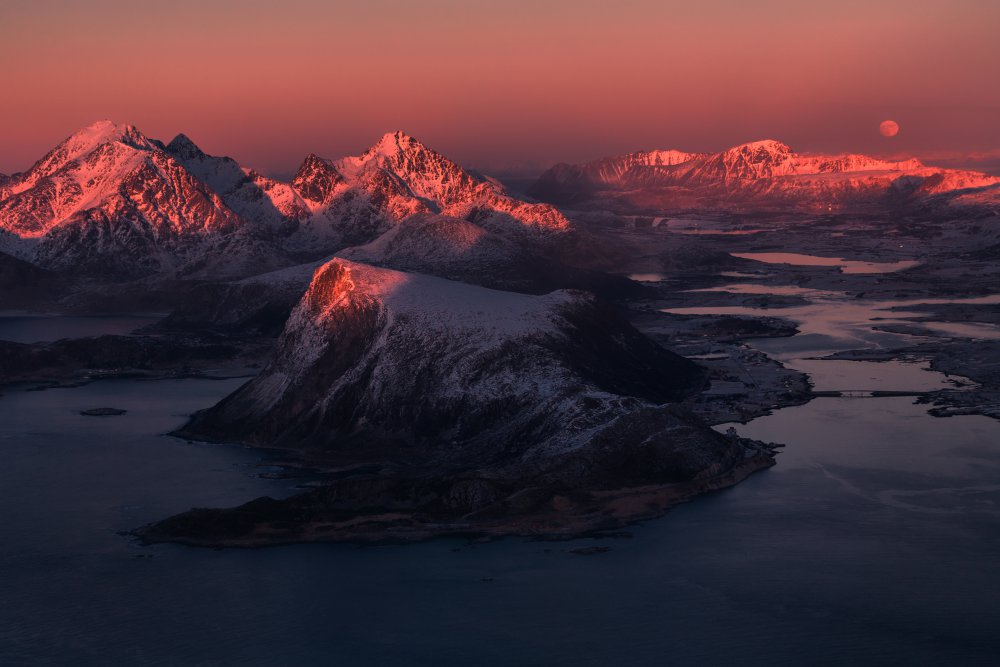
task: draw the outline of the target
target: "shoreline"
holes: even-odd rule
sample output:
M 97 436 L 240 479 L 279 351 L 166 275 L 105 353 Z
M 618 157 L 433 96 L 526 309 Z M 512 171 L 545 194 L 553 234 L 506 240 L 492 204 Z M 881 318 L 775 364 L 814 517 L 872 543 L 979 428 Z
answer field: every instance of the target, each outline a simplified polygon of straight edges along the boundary
M 630 487 L 616 490 L 580 491 L 574 493 L 579 499 L 554 494 L 546 510 L 514 517 L 507 521 L 486 521 L 477 524 L 470 520 L 428 517 L 424 522 L 405 512 L 388 511 L 357 515 L 337 521 L 312 521 L 283 532 L 267 525 L 247 536 L 224 538 L 197 537 L 163 527 L 179 520 L 215 520 L 254 505 L 274 505 L 282 502 L 264 496 L 236 508 L 222 510 L 198 508 L 135 529 L 130 534 L 144 544 L 171 543 L 203 548 L 261 548 L 311 543 L 335 543 L 371 546 L 414 543 L 443 538 L 495 539 L 515 537 L 557 541 L 582 538 L 617 530 L 665 515 L 674 507 L 703 495 L 724 490 L 741 482 L 751 475 L 775 466 L 776 445 L 756 442 L 757 453 L 710 477 L 676 484 Z
M 941 373 L 948 377 L 966 380 L 972 384 L 962 388 L 942 388 L 923 392 L 916 402 L 933 406 L 928 411 L 933 417 L 940 418 L 968 415 L 977 415 L 1000 420 L 1000 341 L 951 339 L 919 344 L 909 347 L 886 350 L 848 350 L 824 358 L 833 359 L 878 362 L 928 362 L 931 370 Z

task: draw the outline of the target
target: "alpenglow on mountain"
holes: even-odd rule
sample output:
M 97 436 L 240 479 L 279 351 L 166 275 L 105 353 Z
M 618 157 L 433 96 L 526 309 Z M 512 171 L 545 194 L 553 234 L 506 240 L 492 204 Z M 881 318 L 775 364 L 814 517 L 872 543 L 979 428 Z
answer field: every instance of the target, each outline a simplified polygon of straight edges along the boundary
M 516 197 L 496 180 L 478 176 L 402 132 L 387 133 L 364 153 L 335 160 L 309 154 L 289 183 L 270 178 L 227 157 L 209 156 L 183 133 L 166 143 L 150 138 L 131 125 L 100 121 L 71 135 L 26 171 L 0 178 L 0 252 L 41 268 L 115 282 L 151 276 L 180 278 L 239 277 L 321 259 L 346 247 L 367 244 L 409 217 L 437 215 L 465 221 L 517 244 L 542 244 L 564 262 L 596 250 L 581 241 L 580 232 L 554 205 Z M 530 194 L 552 204 L 629 210 L 707 208 L 745 210 L 784 208 L 847 210 L 922 205 L 996 206 L 999 179 L 981 173 L 928 167 L 915 160 L 890 161 L 861 155 L 799 155 L 781 142 L 770 140 L 745 144 L 717 153 L 693 153 L 671 150 L 632 153 L 581 165 L 557 165 L 541 176 Z
M 387 134 L 361 156 L 331 160 L 309 155 L 290 184 L 276 181 L 225 157 L 208 156 L 183 134 L 166 144 L 147 137 L 133 126 L 100 121 L 71 135 L 30 169 L 0 181 L 0 250 L 46 268 L 74 270 L 119 279 L 154 274 L 189 275 L 207 271 L 226 272 L 216 258 L 225 254 L 233 266 L 278 266 L 323 256 L 348 245 L 367 242 L 413 214 L 439 213 L 460 217 L 488 229 L 523 238 L 549 237 L 570 231 L 570 223 L 552 206 L 515 199 L 497 182 L 472 175 L 453 162 L 401 132 Z
M 576 165 L 558 164 L 541 175 L 529 193 L 545 201 L 574 206 L 601 201 L 633 208 L 713 208 L 762 209 L 777 208 L 838 209 L 902 205 L 956 192 L 995 187 L 1000 179 L 981 173 L 926 166 L 916 159 L 889 160 L 856 154 L 826 155 L 797 155 L 788 145 L 771 139 L 743 144 L 718 153 L 686 153 L 678 151 L 657 151 L 629 154 Z

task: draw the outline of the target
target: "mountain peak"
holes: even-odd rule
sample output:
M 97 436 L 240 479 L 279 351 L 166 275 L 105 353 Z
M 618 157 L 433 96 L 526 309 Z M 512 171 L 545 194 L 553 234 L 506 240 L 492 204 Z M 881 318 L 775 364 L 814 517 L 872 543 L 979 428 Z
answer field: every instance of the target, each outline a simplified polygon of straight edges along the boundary
M 311 153 L 306 156 L 291 182 L 292 186 L 301 197 L 316 202 L 329 202 L 335 190 L 336 186 L 345 179 L 330 161 L 315 154 Z
M 80 129 L 76 134 L 82 134 L 86 133 L 95 134 L 107 134 L 116 132 L 126 128 L 134 127 L 128 124 L 121 123 L 108 119 L 100 119 Z
M 302 166 L 313 166 L 321 164 L 328 165 L 330 161 L 316 154 L 311 152 L 304 158 Z
M 155 151 L 162 145 L 147 138 L 133 125 L 106 120 L 100 120 L 82 128 L 65 139 L 39 161 L 27 172 L 21 176 L 19 189 L 23 190 L 34 185 L 39 178 L 47 177 L 66 165 L 87 155 L 102 146 L 113 144 L 121 144 L 140 151 Z
M 735 146 L 726 151 L 726 153 L 738 153 L 746 155 L 764 156 L 771 155 L 789 156 L 793 151 L 788 145 L 776 140 L 769 139 L 745 143 Z
M 401 144 L 412 143 L 421 143 L 403 130 L 397 129 L 396 131 L 387 133 L 382 137 L 382 141 L 389 139 L 395 140 L 396 142 Z
M 144 146 L 151 142 L 134 126 L 130 124 L 120 123 L 105 119 L 97 121 L 79 130 L 69 137 L 64 143 L 70 142 L 76 145 L 92 147 L 113 141 L 117 141 L 133 145 L 140 144 Z
M 792 160 L 793 155 L 790 147 L 780 141 L 767 139 L 738 145 L 710 158 L 704 173 L 710 178 L 734 179 L 753 179 L 768 178 L 783 174 L 787 171 Z
M 133 125 L 106 120 L 100 120 L 80 129 L 65 140 L 57 147 L 56 152 L 61 150 L 63 161 L 69 161 L 87 153 L 101 145 L 118 142 L 136 148 L 144 150 L 151 150 L 155 145 Z
M 373 157 L 379 155 L 389 156 L 401 153 L 409 153 L 427 150 L 425 146 L 418 140 L 401 130 L 395 130 L 397 131 L 384 134 L 375 145 L 366 152 L 364 157 Z
M 204 152 L 184 133 L 179 133 L 167 144 L 166 149 L 168 153 L 181 156 L 186 158 L 204 156 Z
M 322 175 L 337 182 L 343 179 L 331 161 L 314 153 L 309 153 L 305 158 L 293 178 L 293 183 L 300 181 L 303 179 L 314 178 L 318 175 Z
M 633 162 L 640 162 L 650 166 L 671 166 L 687 162 L 699 156 L 700 154 L 687 152 L 674 149 L 657 149 L 622 157 L 614 158 L 620 161 Z

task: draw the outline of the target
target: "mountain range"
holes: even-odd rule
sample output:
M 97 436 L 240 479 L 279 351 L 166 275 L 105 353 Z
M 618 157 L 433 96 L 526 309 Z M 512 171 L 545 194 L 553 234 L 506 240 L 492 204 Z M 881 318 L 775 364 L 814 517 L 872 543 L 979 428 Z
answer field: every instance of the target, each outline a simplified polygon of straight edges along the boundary
M 933 198 L 980 190 L 996 190 L 1000 179 L 982 173 L 927 166 L 915 159 L 888 160 L 857 154 L 825 155 L 799 155 L 780 141 L 766 140 L 739 145 L 718 153 L 687 153 L 672 150 L 633 153 L 577 165 L 559 164 L 544 172 L 528 192 L 537 198 L 559 204 L 580 207 L 601 202 L 622 208 L 656 209 L 660 211 L 701 208 L 748 210 L 770 209 L 855 210 L 863 207 L 900 206 L 924 203 Z
M 862 155 L 800 155 L 781 142 L 770 140 L 743 144 L 719 153 L 691 153 L 674 150 L 638 152 L 579 165 L 559 164 L 545 172 L 529 191 L 536 201 L 515 196 L 496 180 L 471 172 L 402 132 L 387 133 L 362 155 L 333 159 L 308 154 L 289 183 L 270 178 L 227 157 L 209 156 L 183 133 L 166 143 L 150 138 L 131 125 L 99 121 L 71 135 L 24 172 L 0 177 L 0 252 L 42 268 L 113 282 L 155 276 L 203 279 L 235 279 L 327 257 L 344 248 L 371 243 L 406 219 L 436 215 L 470 224 L 516 247 L 542 248 L 565 263 L 586 262 L 600 250 L 552 204 L 584 209 L 589 205 L 625 211 L 706 208 L 747 210 L 791 207 L 824 210 L 920 204 L 943 201 L 963 206 L 996 208 L 1000 179 L 976 172 L 929 167 L 913 159 L 890 161 Z M 451 223 L 458 244 L 469 230 Z
M 368 242 L 413 214 L 448 214 L 519 239 L 538 239 L 568 232 L 571 224 L 554 207 L 513 198 L 498 182 L 473 175 L 401 131 L 385 135 L 363 155 L 334 160 L 308 155 L 289 184 L 269 178 L 226 157 L 208 156 L 183 134 L 166 144 L 147 137 L 133 126 L 102 120 L 71 135 L 26 171 L 0 180 L 0 250 L 44 268 L 61 269 L 112 279 L 126 279 L 152 275 L 239 275 L 323 257 L 345 246 Z

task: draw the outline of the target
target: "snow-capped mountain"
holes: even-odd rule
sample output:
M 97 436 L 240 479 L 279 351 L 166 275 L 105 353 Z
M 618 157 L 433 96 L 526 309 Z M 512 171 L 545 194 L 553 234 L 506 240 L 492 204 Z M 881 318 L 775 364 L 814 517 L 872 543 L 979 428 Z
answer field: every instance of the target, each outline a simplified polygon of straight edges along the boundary
M 543 294 L 559 289 L 581 289 L 607 296 L 618 296 L 637 293 L 640 287 L 626 278 L 567 266 L 525 244 L 486 230 L 465 220 L 437 214 L 417 214 L 400 221 L 371 242 L 337 251 L 336 257 L 381 267 L 425 274 L 492 288 L 530 294 Z M 204 330 L 226 333 L 234 331 L 265 331 L 276 335 L 308 286 L 315 270 L 324 260 L 301 264 L 237 280 L 201 285 L 161 325 L 167 329 Z
M 543 185 L 548 189 L 538 191 L 553 199 L 559 199 L 556 195 L 564 191 L 567 197 L 571 197 L 578 191 L 609 187 L 618 187 L 627 173 L 635 167 L 668 166 L 677 165 L 705 155 L 674 150 L 656 150 L 645 152 L 634 152 L 619 156 L 600 159 L 592 162 L 576 165 L 561 163 L 554 166 L 543 174 L 542 179 L 535 187 L 539 188 Z
M 307 205 L 310 214 L 303 221 L 297 240 L 302 244 L 314 243 L 313 239 L 323 239 L 325 244 L 341 247 L 370 241 L 407 216 L 430 211 L 425 203 L 415 197 L 403 181 L 385 170 L 373 168 L 345 175 L 334 161 L 312 155 L 305 159 L 291 183 Z
M 411 215 L 437 213 L 456 215 L 503 234 L 521 239 L 548 239 L 570 229 L 568 221 L 550 205 L 526 202 L 510 197 L 499 183 L 473 175 L 402 132 L 388 134 L 361 156 L 332 160 L 309 155 L 290 184 L 269 178 L 228 158 L 208 155 L 182 133 L 165 145 L 144 135 L 132 126 L 102 120 L 71 135 L 26 172 L 0 180 L 0 250 L 47 268 L 76 270 L 89 275 L 117 279 L 159 274 L 212 277 L 241 276 L 328 256 L 340 248 L 369 242 Z
M 132 216 L 155 231 L 163 234 L 226 229 L 236 224 L 236 217 L 213 192 L 133 126 L 102 121 L 83 129 L 65 140 L 26 172 L 13 175 L 3 190 L 4 199 L 0 204 L 0 227 L 26 238 L 39 238 L 83 212 L 102 212 L 110 218 Z
M 457 524 L 442 531 L 489 525 L 491 518 L 547 513 L 555 495 L 573 495 L 557 530 L 579 529 L 592 521 L 625 520 L 655 513 L 686 495 L 731 483 L 749 471 L 771 464 L 770 456 L 736 439 L 722 436 L 669 404 L 704 385 L 699 368 L 647 339 L 608 308 L 583 293 L 559 291 L 543 296 L 528 296 L 335 259 L 320 267 L 282 334 L 276 355 L 260 375 L 212 408 L 198 413 L 180 433 L 186 437 L 295 449 L 341 467 L 362 464 L 382 470 L 377 476 L 334 485 L 308 498 L 312 509 L 281 530 L 309 531 L 313 522 L 328 524 L 326 539 L 357 539 L 357 525 L 367 523 L 343 494 L 352 495 L 364 516 L 375 508 L 391 513 L 389 525 L 377 517 L 367 526 L 374 536 L 426 534 L 426 522 Z M 650 493 L 650 486 L 678 490 L 652 504 L 637 502 L 619 513 L 593 511 L 604 504 L 599 491 Z M 180 530 L 192 516 L 166 523 L 153 530 Z M 269 517 L 251 514 L 243 529 L 252 533 L 256 521 L 268 522 Z M 519 532 L 508 524 L 497 531 Z
M 807 156 L 795 154 L 789 146 L 773 139 L 739 145 L 717 154 L 702 156 L 683 171 L 688 178 L 703 182 L 732 181 L 770 179 L 778 177 L 859 172 L 910 171 L 924 167 L 918 160 L 887 161 L 862 155 L 851 154 L 834 156 Z
M 703 383 L 697 366 L 657 346 L 583 293 L 558 291 L 541 297 L 503 292 L 419 274 L 402 272 L 335 258 L 318 268 L 283 332 L 279 353 L 260 376 L 218 406 L 196 417 L 189 431 L 225 432 L 225 436 L 263 445 L 283 440 L 296 447 L 305 442 L 338 448 L 338 438 L 368 428 L 375 439 L 398 431 L 398 437 L 409 439 L 421 431 L 453 431 L 459 441 L 466 421 L 490 421 L 495 429 L 531 428 L 537 414 L 571 414 L 586 396 L 614 411 L 618 401 L 607 392 L 626 392 L 644 397 L 646 406 L 677 399 Z M 552 450 L 569 450 L 593 433 L 571 428 L 550 433 Z M 407 402 L 405 396 L 424 396 L 420 406 Z M 408 403 L 413 410 L 429 412 L 422 417 L 406 414 Z M 494 413 L 479 401 L 498 401 Z M 574 422 L 570 416 L 559 423 L 564 426 Z M 466 436 L 482 431 L 482 422 Z
M 220 196 L 226 205 L 245 220 L 265 225 L 278 226 L 299 220 L 308 213 L 307 207 L 293 186 L 262 175 L 252 169 L 241 166 L 233 158 L 211 156 L 205 153 L 184 134 L 178 134 L 164 149 L 195 176 Z
M 570 227 L 569 221 L 550 205 L 525 202 L 510 196 L 498 182 L 474 176 L 455 163 L 402 132 L 385 134 L 376 144 L 359 156 L 328 160 L 312 155 L 307 158 L 292 181 L 293 186 L 309 207 L 312 215 L 304 224 L 320 234 L 327 230 L 355 243 L 368 241 L 406 217 L 416 214 L 437 213 L 463 218 L 502 234 L 539 237 L 567 231 Z
M 599 293 L 626 293 L 638 287 L 626 279 L 571 267 L 527 244 L 488 230 L 467 220 L 440 214 L 422 214 L 409 217 L 369 243 L 337 252 L 337 257 L 398 270 L 413 271 L 487 287 L 531 294 L 542 294 L 558 289 L 583 289 Z
M 626 205 L 669 208 L 771 206 L 801 206 L 820 209 L 854 205 L 897 204 L 901 201 L 965 189 L 985 187 L 1000 181 L 986 174 L 925 166 L 917 159 L 887 160 L 856 154 L 832 155 L 800 155 L 779 141 L 767 140 L 743 144 L 715 154 L 686 154 L 671 152 L 677 158 L 667 164 L 655 159 L 659 152 L 633 154 L 580 165 L 557 165 L 542 175 L 532 189 L 532 194 L 546 200 L 568 203 L 610 199 Z
M 241 220 L 212 190 L 133 126 L 101 121 L 67 138 L 26 172 L 13 175 L 0 192 L 0 228 L 28 242 L 13 250 L 26 258 L 48 268 L 74 268 L 96 273 L 133 275 L 169 269 L 185 251 L 208 235 L 227 233 L 239 227 Z

